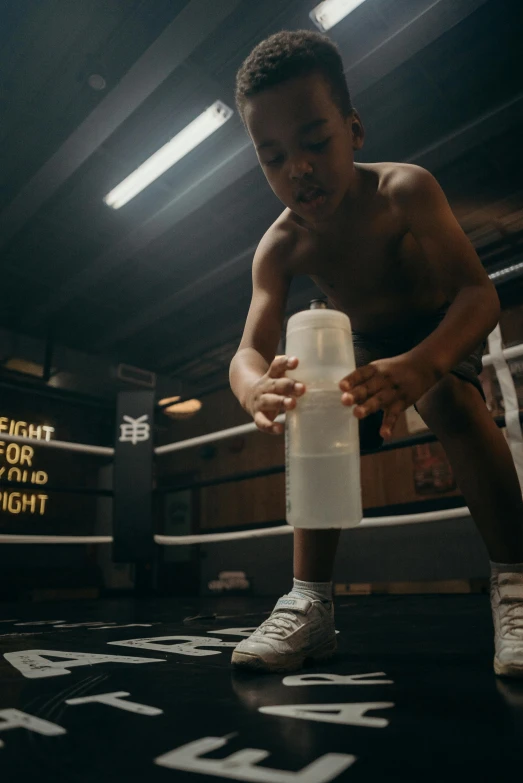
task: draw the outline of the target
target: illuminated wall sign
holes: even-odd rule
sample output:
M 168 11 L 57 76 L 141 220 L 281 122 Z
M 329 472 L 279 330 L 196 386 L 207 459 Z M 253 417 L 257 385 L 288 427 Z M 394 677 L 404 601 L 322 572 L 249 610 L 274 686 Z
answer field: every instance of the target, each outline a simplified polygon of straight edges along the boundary
M 34 449 L 28 444 L 11 443 L 0 440 L 0 479 L 20 483 L 28 483 L 45 485 L 48 481 L 48 474 L 42 470 L 36 470 L 33 464 L 34 454 Z M 26 513 L 40 515 L 44 515 L 48 498 L 47 494 L 29 493 L 1 489 L 0 494 L 0 512 L 15 515 Z M 55 428 L 47 425 L 37 425 L 0 416 L 0 439 L 3 433 L 40 440 L 50 441 Z

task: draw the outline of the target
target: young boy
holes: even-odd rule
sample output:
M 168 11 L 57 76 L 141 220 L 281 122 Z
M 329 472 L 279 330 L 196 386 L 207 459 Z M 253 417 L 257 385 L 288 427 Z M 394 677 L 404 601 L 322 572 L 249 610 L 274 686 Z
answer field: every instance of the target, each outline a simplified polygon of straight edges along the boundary
M 308 275 L 327 296 L 334 307 L 347 313 L 352 323 L 357 370 L 340 382 L 340 404 L 351 405 L 360 421 L 361 447 L 378 446 L 390 436 L 400 413 L 413 404 L 443 445 L 460 488 L 487 547 L 492 567 L 491 591 L 496 651 L 494 662 L 496 674 L 523 677 L 523 508 L 522 495 L 508 445 L 489 414 L 478 377 L 485 340 L 498 322 L 500 310 L 497 294 L 474 250 L 453 215 L 434 177 L 418 166 L 395 163 L 355 164 L 353 153 L 363 147 L 364 129 L 358 113 L 353 109 L 337 47 L 325 36 L 307 31 L 283 31 L 258 44 L 237 73 L 236 102 L 269 184 L 286 208 L 261 239 L 253 261 L 253 295 L 241 344 L 230 366 L 231 389 L 262 431 L 279 435 L 284 428 L 274 420 L 278 414 L 294 408 L 305 386 L 286 377 L 286 371 L 298 367 L 297 357 L 275 356 L 282 329 L 288 288 L 293 275 Z M 258 670 L 289 671 L 300 668 L 306 659 L 319 660 L 330 657 L 336 649 L 331 578 L 340 530 L 294 529 L 294 585 L 290 593 L 279 600 L 271 616 L 233 651 L 232 664 Z

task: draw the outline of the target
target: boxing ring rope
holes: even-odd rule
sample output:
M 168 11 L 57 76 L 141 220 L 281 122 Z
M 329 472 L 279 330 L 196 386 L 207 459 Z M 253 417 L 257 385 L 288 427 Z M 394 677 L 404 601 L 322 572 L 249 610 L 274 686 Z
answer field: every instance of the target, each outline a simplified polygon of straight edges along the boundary
M 157 535 L 153 536 L 157 544 L 169 546 L 176 545 L 185 545 L 199 543 L 228 541 L 241 539 L 258 538 L 268 536 L 289 534 L 295 529 L 289 525 L 281 525 L 276 527 L 256 530 L 186 536 L 167 536 Z M 437 521 L 442 521 L 470 516 L 469 508 L 465 507 L 460 508 L 414 514 L 366 518 L 354 528 L 346 528 L 352 530 L 373 527 L 379 527 Z
M 236 540 L 288 534 L 294 530 L 289 524 L 279 526 L 254 530 L 181 536 L 154 535 L 154 539 L 157 544 L 164 546 L 172 546 Z M 523 343 L 503 349 L 489 338 L 491 353 L 482 357 L 483 366 L 494 366 L 501 388 L 505 403 L 510 400 L 511 410 L 506 410 L 507 418 L 514 428 L 514 417 L 519 421 L 523 417 L 513 407 L 518 404 L 513 383 L 509 393 L 506 388 L 511 385 L 500 372 L 502 365 L 506 368 L 506 361 L 523 355 Z M 413 514 L 365 518 L 353 529 L 422 523 L 470 517 L 470 510 L 465 506 L 459 508 Z M 159 447 L 154 450 L 157 456 L 257 431 L 257 427 L 254 422 L 224 430 Z M 436 440 L 433 435 L 427 434 L 387 443 L 377 451 L 381 452 Z M 214 486 L 231 481 L 256 477 L 250 473 L 218 480 L 196 482 L 186 487 L 176 487 L 160 490 L 174 492 L 193 487 Z M 284 467 L 275 467 L 262 472 L 256 470 L 256 476 L 273 474 L 285 471 Z M 500 426 L 506 426 L 505 417 L 498 417 L 495 421 Z M 276 421 L 285 422 L 285 415 L 277 417 Z M 365 451 L 362 455 L 372 454 L 374 451 Z M 499 325 L 492 334 L 499 333 Z
M 0 433 L 0 441 L 12 442 L 34 446 L 39 446 L 79 453 L 83 453 L 100 456 L 114 456 L 114 448 L 110 447 L 105 447 L 55 440 L 42 440 L 35 438 Z
M 72 452 L 92 455 L 114 457 L 114 448 L 54 440 L 42 440 L 35 438 L 0 433 L 0 441 L 46 447 Z M 0 544 L 108 544 L 113 542 L 113 536 L 69 536 L 0 534 Z M 90 488 L 71 488 L 57 487 L 41 484 L 14 482 L 0 482 L 0 489 L 6 487 L 10 489 L 30 487 L 48 491 L 113 497 L 112 490 L 94 490 Z
M 523 355 L 523 343 L 518 345 L 509 347 L 502 350 L 503 358 L 507 361 L 511 359 L 516 358 Z M 494 365 L 494 358 L 490 353 L 482 357 L 483 367 Z
M 251 422 L 246 424 L 189 439 L 168 444 L 154 448 L 154 454 L 158 456 L 222 440 L 227 439 L 257 431 L 259 431 L 255 423 Z M 523 343 L 503 350 L 503 355 L 506 361 L 523 355 Z M 483 366 L 490 366 L 494 364 L 494 358 L 489 354 L 482 357 Z M 280 416 L 275 420 L 284 424 L 285 416 Z
M 506 378 L 506 361 L 523 355 L 523 344 L 501 349 L 499 341 L 489 339 L 490 353 L 482 358 L 483 366 L 494 366 L 501 388 L 505 403 L 509 402 L 512 410 L 506 410 L 507 418 L 516 437 L 515 418 L 519 421 L 523 418 L 514 408 L 517 403 L 513 381 Z M 253 530 L 183 536 L 154 535 L 154 539 L 157 544 L 165 546 L 184 545 L 235 540 L 289 534 L 294 530 L 292 526 L 284 524 L 279 526 Z M 471 512 L 465 507 L 451 509 L 413 514 L 365 518 L 356 528 L 411 524 L 469 517 Z M 253 421 L 246 424 L 158 447 L 153 450 L 157 457 L 170 453 L 259 431 Z M 4 441 L 106 457 L 114 457 L 115 448 L 60 441 L 46 440 L 0 433 L 0 439 Z M 108 544 L 113 542 L 113 536 L 68 536 L 0 534 L 0 543 L 25 544 Z M 186 487 L 162 488 L 156 491 L 161 494 L 178 492 L 188 488 L 211 486 L 284 472 L 284 466 L 274 466 L 267 469 L 206 481 L 194 482 Z M 429 433 L 389 442 L 376 451 L 387 451 L 436 440 L 434 436 Z M 50 491 L 93 494 L 112 497 L 112 491 L 75 488 L 52 487 L 25 483 L 24 487 L 36 487 Z M 495 422 L 500 426 L 505 426 L 505 417 L 498 417 Z M 18 486 L 17 481 L 0 484 L 12 488 Z M 285 415 L 277 417 L 277 422 L 285 422 Z M 363 456 L 376 452 L 370 450 L 362 452 Z
M 41 535 L 28 535 L 0 534 L 0 544 L 108 544 L 113 542 L 113 536 L 63 536 Z

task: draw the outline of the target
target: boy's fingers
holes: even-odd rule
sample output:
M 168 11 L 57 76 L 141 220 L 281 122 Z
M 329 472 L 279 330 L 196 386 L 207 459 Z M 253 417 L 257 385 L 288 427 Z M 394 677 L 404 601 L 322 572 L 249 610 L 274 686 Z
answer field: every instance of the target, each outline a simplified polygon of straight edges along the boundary
M 376 375 L 377 369 L 372 365 L 366 365 L 359 368 L 344 378 L 340 382 L 340 388 L 345 391 L 352 390 L 360 383 L 368 381 Z
M 274 379 L 265 393 L 272 393 L 287 396 L 294 396 L 292 395 L 300 396 L 304 390 L 303 384 L 296 382 L 292 379 L 285 377 L 282 378 Z
M 386 438 L 391 436 L 397 420 L 397 416 L 390 415 L 384 420 L 380 429 L 380 434 Z
M 361 404 L 378 392 L 384 385 L 384 378 L 377 374 L 366 382 L 352 388 L 350 392 L 345 392 L 343 395 L 345 404 Z
M 276 357 L 271 364 L 268 373 L 270 377 L 277 378 L 282 377 L 288 369 L 294 369 L 298 363 L 297 357 L 288 357 L 284 355 Z
M 276 423 L 272 421 L 264 414 L 260 410 L 254 414 L 254 421 L 257 427 L 262 431 L 271 434 L 279 434 L 283 431 L 283 427 L 280 423 Z
M 401 402 L 397 402 L 388 410 L 385 413 L 380 431 L 383 437 L 390 437 L 398 419 L 400 413 L 404 410 L 404 406 Z
M 370 398 L 362 405 L 356 406 L 354 409 L 354 413 L 357 418 L 362 418 L 381 409 L 385 409 L 389 405 L 394 404 L 394 402 L 397 398 L 395 391 L 391 389 L 384 389 Z
M 295 399 L 278 395 L 276 394 L 266 393 L 261 396 L 260 404 L 262 411 L 283 412 L 294 407 L 296 403 Z

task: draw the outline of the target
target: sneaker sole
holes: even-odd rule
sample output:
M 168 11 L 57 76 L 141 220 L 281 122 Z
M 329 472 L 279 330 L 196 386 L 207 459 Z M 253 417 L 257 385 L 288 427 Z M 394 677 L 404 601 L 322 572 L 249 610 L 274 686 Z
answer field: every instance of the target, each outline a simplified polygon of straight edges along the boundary
M 495 656 L 494 661 L 494 670 L 496 675 L 517 678 L 523 678 L 523 664 L 502 664 Z
M 286 656 L 284 661 L 276 662 L 272 663 L 265 660 L 260 656 L 251 653 L 233 651 L 231 662 L 236 667 L 262 672 L 262 671 L 278 673 L 294 671 L 302 668 L 307 661 L 314 663 L 327 660 L 333 657 L 337 649 L 337 640 L 335 639 L 319 647 L 314 651 L 304 655 L 298 653 Z

